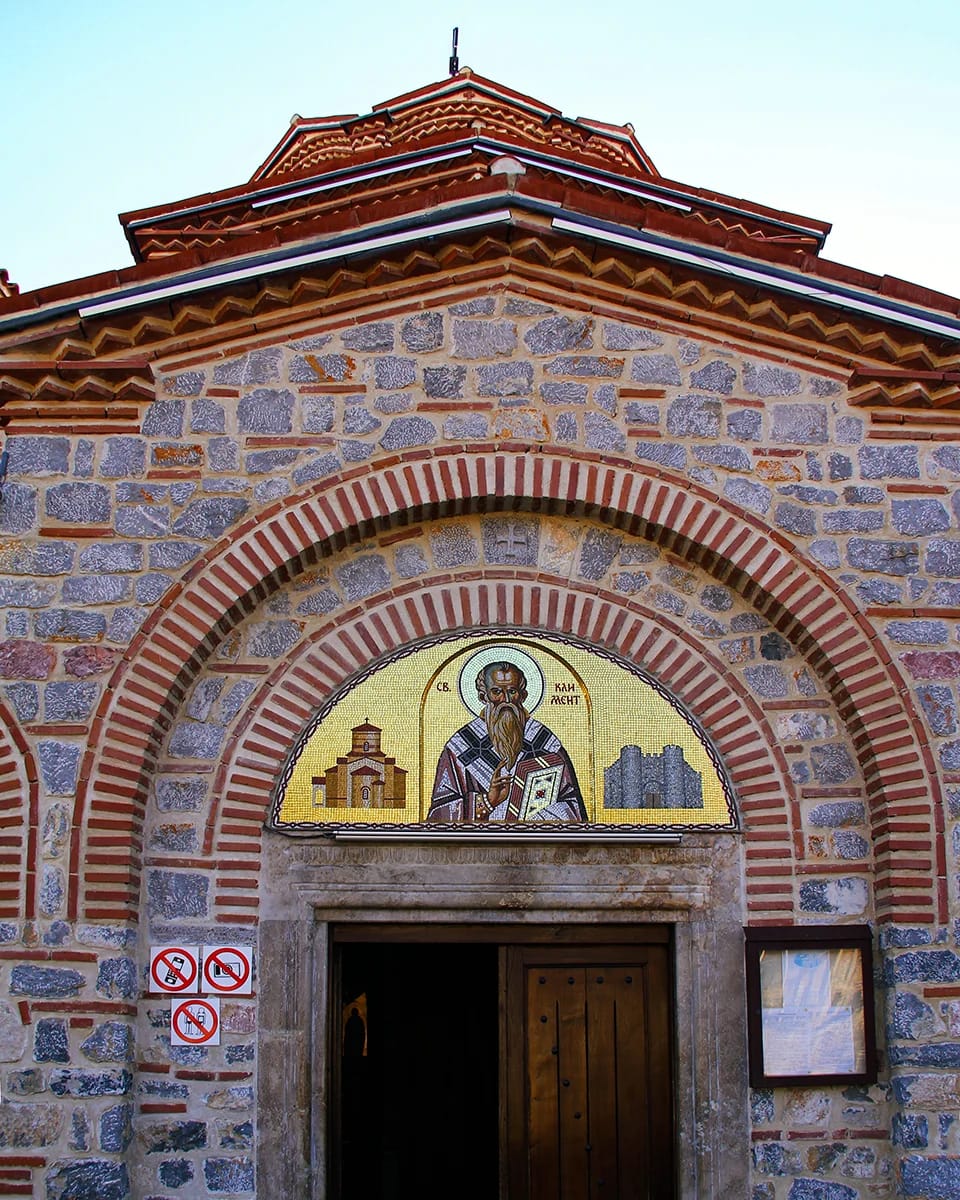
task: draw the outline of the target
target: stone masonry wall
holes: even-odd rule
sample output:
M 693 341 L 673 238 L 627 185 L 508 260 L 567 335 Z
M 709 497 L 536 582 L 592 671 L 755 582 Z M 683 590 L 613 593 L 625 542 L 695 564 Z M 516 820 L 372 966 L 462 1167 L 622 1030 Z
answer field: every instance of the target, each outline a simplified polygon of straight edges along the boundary
M 811 364 L 777 362 L 686 332 L 582 315 L 495 292 L 411 315 L 324 331 L 163 371 L 138 435 L 12 434 L 0 504 L 0 695 L 27 746 L 26 774 L 39 784 L 35 912 L 10 907 L 0 923 L 0 1183 L 54 1200 L 254 1194 L 257 999 L 224 1004 L 224 1045 L 208 1050 L 170 1048 L 164 1002 L 143 996 L 148 945 L 167 939 L 256 942 L 255 904 L 244 899 L 258 860 L 246 851 L 223 852 L 217 872 L 203 859 L 215 773 L 271 664 L 296 655 L 318 627 L 352 605 L 450 572 L 465 579 L 510 570 L 549 574 L 646 607 L 717 659 L 763 713 L 798 806 L 796 862 L 787 890 L 753 891 L 746 877 L 743 916 L 825 923 L 874 921 L 872 885 L 875 839 L 857 747 L 818 671 L 737 576 L 718 574 L 671 546 L 617 532 L 584 511 L 536 514 L 536 496 L 503 510 L 415 523 L 393 540 L 364 535 L 290 581 L 268 577 L 244 619 L 211 626 L 211 652 L 171 722 L 142 832 L 145 861 L 141 929 L 72 919 L 82 866 L 110 846 L 109 827 L 85 828 L 78 863 L 70 861 L 70 829 L 83 756 L 96 713 L 143 624 L 206 552 L 267 506 L 363 465 L 448 445 L 488 451 L 503 442 L 618 457 L 713 492 L 771 530 L 846 590 L 879 647 L 906 680 L 950 800 L 942 835 L 952 924 L 909 921 L 876 929 L 883 1071 L 874 1089 L 780 1089 L 753 1094 L 754 1200 L 844 1200 L 887 1196 L 938 1197 L 960 1193 L 960 970 L 957 871 L 960 854 L 960 740 L 957 723 L 960 593 L 960 453 L 952 443 L 879 437 L 867 414 L 849 408 L 841 382 Z M 762 820 L 745 809 L 746 849 L 764 834 Z M 223 880 L 234 877 L 241 903 L 224 902 Z

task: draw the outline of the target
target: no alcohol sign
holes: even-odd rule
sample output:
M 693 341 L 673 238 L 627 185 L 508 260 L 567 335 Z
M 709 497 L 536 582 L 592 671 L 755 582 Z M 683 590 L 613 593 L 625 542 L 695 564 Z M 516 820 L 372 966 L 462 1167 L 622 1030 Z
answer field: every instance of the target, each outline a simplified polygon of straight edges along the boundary
M 211 947 L 205 946 L 203 956 L 203 991 L 240 995 L 252 994 L 252 981 L 251 948 L 229 946 Z
M 155 992 L 170 993 L 186 993 L 199 991 L 199 946 L 166 945 L 151 948 L 150 965 L 151 990 Z
M 194 998 L 176 1003 L 172 1006 L 170 1039 L 171 1045 L 192 1046 L 220 1044 L 220 1001 L 216 998 Z

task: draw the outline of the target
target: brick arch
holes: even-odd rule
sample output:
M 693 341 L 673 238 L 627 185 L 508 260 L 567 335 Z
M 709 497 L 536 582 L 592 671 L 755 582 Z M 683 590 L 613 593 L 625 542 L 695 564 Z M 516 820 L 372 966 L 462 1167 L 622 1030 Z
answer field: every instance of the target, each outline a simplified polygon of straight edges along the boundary
M 559 447 L 515 448 L 482 445 L 419 450 L 353 469 L 277 503 L 239 526 L 195 564 L 150 618 L 115 671 L 99 707 L 78 793 L 71 872 L 79 872 L 79 826 L 128 829 L 132 850 L 103 855 L 84 880 L 84 914 L 87 919 L 136 920 L 143 811 L 148 781 L 164 736 L 192 678 L 227 629 L 281 583 L 294 577 L 315 558 L 359 539 L 375 538 L 396 525 L 471 511 L 518 510 L 577 514 L 656 542 L 736 588 L 798 646 L 824 680 L 850 730 L 866 783 L 876 854 L 875 882 L 878 917 L 925 923 L 946 920 L 946 871 L 942 805 L 935 765 L 903 680 L 850 599 L 824 570 L 798 556 L 788 539 L 716 494 L 650 466 L 619 459 L 584 456 Z M 498 610 L 492 608 L 481 620 L 499 621 Z M 129 880 L 119 888 L 115 881 L 122 870 Z
M 36 883 L 39 815 L 38 777 L 36 761 L 13 715 L 5 703 L 0 702 L 0 920 L 33 919 L 36 915 Z
M 727 769 L 747 836 L 747 909 L 758 916 L 786 918 L 794 912 L 794 858 L 803 854 L 798 799 L 783 752 L 758 703 L 729 666 L 702 645 L 691 631 L 619 593 L 519 569 L 507 580 L 495 571 L 477 580 L 477 571 L 456 572 L 417 588 L 393 588 L 339 613 L 291 650 L 262 681 L 233 731 L 214 781 L 203 845 L 206 869 L 216 868 L 226 848 L 258 854 L 263 826 L 291 746 L 323 702 L 353 676 L 397 649 L 439 634 L 489 625 L 531 637 L 546 629 L 607 650 L 628 665 L 636 665 L 663 684 L 711 738 Z M 217 881 L 217 911 L 241 919 L 255 901 L 259 880 L 248 864 L 246 881 L 239 861 Z

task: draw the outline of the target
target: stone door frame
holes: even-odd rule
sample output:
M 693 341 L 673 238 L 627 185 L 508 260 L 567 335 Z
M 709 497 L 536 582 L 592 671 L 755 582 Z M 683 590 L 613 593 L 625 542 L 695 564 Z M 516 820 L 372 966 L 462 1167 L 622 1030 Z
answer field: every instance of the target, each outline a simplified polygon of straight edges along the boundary
M 266 835 L 265 910 L 261 926 L 258 975 L 260 992 L 258 1190 L 299 1200 L 327 1200 L 328 1134 L 331 1099 L 329 1046 L 334 1045 L 331 982 L 334 925 L 503 926 L 503 941 L 522 940 L 524 930 L 574 925 L 588 938 L 592 929 L 654 923 L 673 927 L 675 1099 L 679 1198 L 693 1200 L 747 1193 L 749 1165 L 749 1122 L 741 896 L 741 838 L 737 835 L 691 834 L 680 847 L 498 847 L 379 845 L 356 847 Z M 457 877 L 457 901 L 448 883 Z M 402 881 L 417 878 L 417 886 L 409 889 Z

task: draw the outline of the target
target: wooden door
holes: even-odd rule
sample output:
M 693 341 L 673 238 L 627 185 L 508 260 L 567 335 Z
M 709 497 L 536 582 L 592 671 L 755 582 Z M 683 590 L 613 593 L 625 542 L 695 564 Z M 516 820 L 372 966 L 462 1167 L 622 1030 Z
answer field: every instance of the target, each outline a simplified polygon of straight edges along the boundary
M 509 948 L 507 968 L 507 1120 L 509 1200 L 669 1200 L 673 1195 L 673 1106 L 670 1041 L 671 1014 L 666 943 L 626 947 Z

